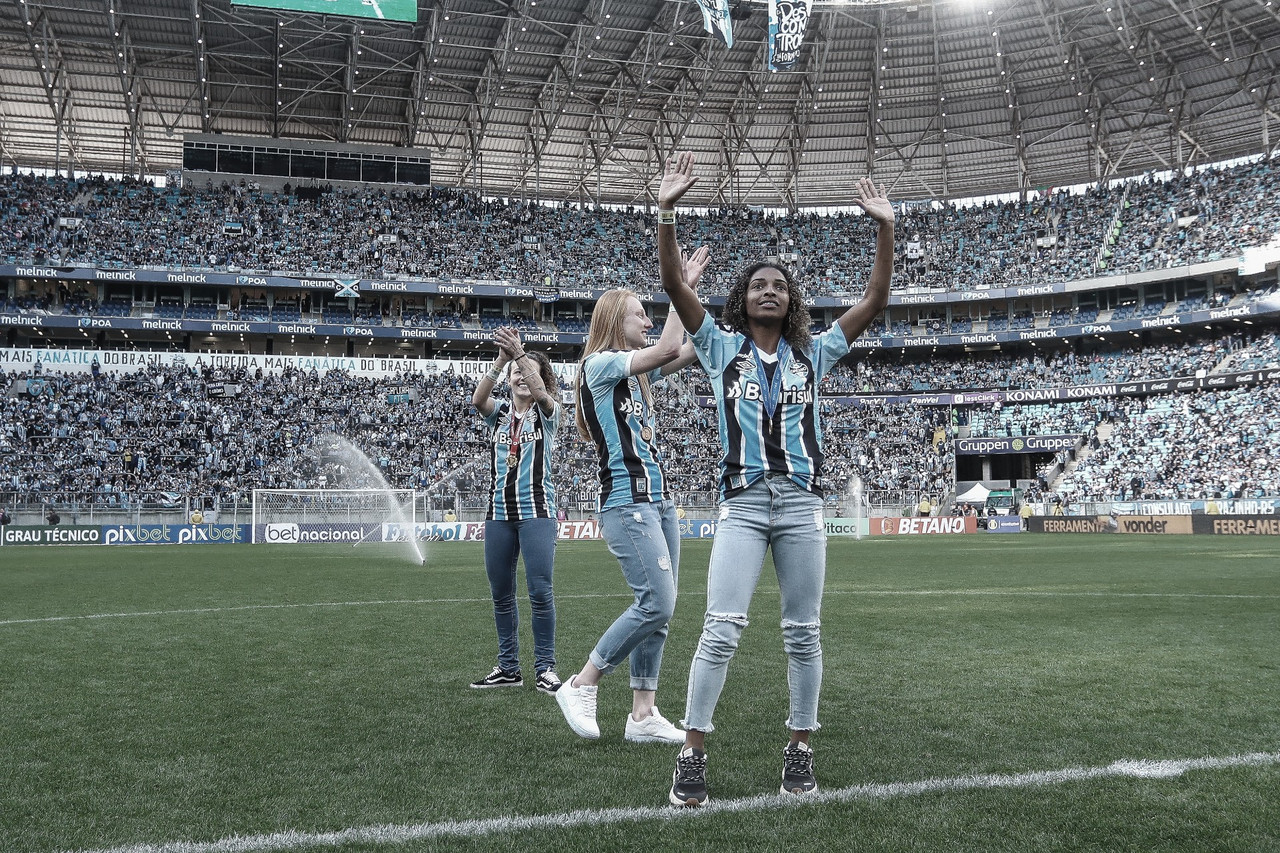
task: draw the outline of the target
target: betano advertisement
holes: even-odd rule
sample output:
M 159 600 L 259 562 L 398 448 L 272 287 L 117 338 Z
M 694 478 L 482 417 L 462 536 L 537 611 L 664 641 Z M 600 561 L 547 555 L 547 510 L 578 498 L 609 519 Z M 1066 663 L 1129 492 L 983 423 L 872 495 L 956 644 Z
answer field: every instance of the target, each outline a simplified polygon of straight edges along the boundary
M 954 516 L 936 517 L 924 516 L 922 517 L 880 517 L 871 519 L 871 532 L 876 535 L 942 535 L 976 533 L 978 529 L 978 518 L 970 516 L 966 517 Z

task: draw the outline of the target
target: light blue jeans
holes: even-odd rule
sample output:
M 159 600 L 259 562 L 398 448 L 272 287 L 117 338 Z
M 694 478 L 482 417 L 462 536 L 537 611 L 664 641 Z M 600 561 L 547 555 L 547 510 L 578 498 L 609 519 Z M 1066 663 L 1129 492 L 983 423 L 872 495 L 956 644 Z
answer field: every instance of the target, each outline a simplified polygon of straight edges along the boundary
M 494 616 L 498 639 L 498 665 L 507 672 L 520 671 L 518 632 L 519 616 L 516 598 L 518 558 L 523 554 L 531 613 L 531 626 L 534 643 L 535 673 L 556 667 L 555 638 L 556 617 L 553 586 L 553 570 L 557 528 L 555 520 L 550 518 L 535 518 L 517 521 L 485 521 L 485 565 L 494 605 Z
M 770 474 L 722 502 L 711 554 L 707 586 L 707 611 L 689 675 L 685 729 L 713 732 L 712 716 L 725 682 L 728 666 L 748 622 L 747 612 L 762 570 L 767 549 L 771 548 L 780 589 L 783 644 L 788 657 L 789 715 L 785 726 L 794 731 L 818 730 L 817 709 L 822 677 L 822 652 L 820 640 L 820 615 L 825 573 L 825 527 L 822 498 L 798 486 L 783 474 Z
M 590 662 L 606 674 L 630 657 L 630 685 L 633 690 L 656 691 L 669 622 L 675 607 L 680 546 L 679 527 L 674 501 L 666 500 L 659 503 L 641 502 L 605 510 L 600 513 L 603 535 L 611 553 L 619 560 L 625 580 L 634 593 L 634 601 L 607 629 L 589 655 Z

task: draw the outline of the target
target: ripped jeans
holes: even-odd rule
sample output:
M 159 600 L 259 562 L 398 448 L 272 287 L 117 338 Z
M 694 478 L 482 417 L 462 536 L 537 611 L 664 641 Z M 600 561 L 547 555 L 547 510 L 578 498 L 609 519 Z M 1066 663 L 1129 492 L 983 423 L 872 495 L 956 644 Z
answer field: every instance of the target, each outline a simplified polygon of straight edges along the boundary
M 611 553 L 619 560 L 625 580 L 634 593 L 634 601 L 607 629 L 590 654 L 589 660 L 606 675 L 630 657 L 630 687 L 634 690 L 656 691 L 669 622 L 674 611 L 680 550 L 679 527 L 674 501 L 665 500 L 659 503 L 641 502 L 607 509 L 600 513 L 603 536 Z
M 684 728 L 706 732 L 714 731 L 712 716 L 725 682 L 728 666 L 748 621 L 746 615 L 764 563 L 766 549 L 771 548 L 780 590 L 783 645 L 788 658 L 789 715 L 785 726 L 794 731 L 818 730 L 817 709 L 822 676 L 822 652 L 820 640 L 820 614 L 825 572 L 825 528 L 822 498 L 799 487 L 784 475 L 771 473 L 722 503 L 710 561 L 707 588 L 707 612 L 690 671 Z

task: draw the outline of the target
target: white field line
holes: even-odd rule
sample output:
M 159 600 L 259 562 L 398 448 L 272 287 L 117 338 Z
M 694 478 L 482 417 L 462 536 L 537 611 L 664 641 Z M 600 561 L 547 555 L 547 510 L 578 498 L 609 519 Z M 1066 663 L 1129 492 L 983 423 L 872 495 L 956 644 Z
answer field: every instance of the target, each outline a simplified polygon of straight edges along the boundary
M 989 789 L 1018 789 L 1110 778 L 1164 779 L 1177 777 L 1189 771 L 1249 767 L 1273 767 L 1280 763 L 1280 752 L 1179 760 L 1120 760 L 1106 766 L 1029 772 L 1017 774 L 973 775 L 897 783 L 858 785 L 801 796 L 775 794 L 723 801 L 713 800 L 703 809 L 641 807 L 575 811 L 557 814 L 516 816 L 431 823 L 385 824 L 317 833 L 290 831 L 258 835 L 234 836 L 210 842 L 174 841 L 96 849 L 79 853 L 269 853 L 315 847 L 338 847 L 346 844 L 389 845 L 446 838 L 474 838 L 506 833 L 542 831 L 648 821 L 689 821 L 717 815 L 806 807 L 813 805 L 887 800 L 933 793 L 947 793 Z
M 211 614 L 266 610 L 448 604 L 489 604 L 492 598 L 462 598 L 399 599 L 281 604 L 267 604 L 72 615 L 59 615 L 19 619 L 0 620 L 0 627 L 70 621 L 116 619 L 162 616 Z M 1152 593 L 979 590 L 826 590 L 824 596 L 845 595 L 883 596 L 1027 597 L 1066 598 L 1076 597 L 1253 600 L 1276 600 L 1280 595 L 1251 594 Z M 557 594 L 556 598 L 565 600 L 627 598 L 625 593 L 603 593 L 599 594 Z M 777 594 L 777 589 L 757 590 L 757 594 Z
M 52 622 L 182 615 L 227 613 L 248 611 L 320 608 L 335 608 L 406 605 L 492 603 L 492 598 L 447 598 L 349 601 L 283 604 L 266 604 L 127 612 L 53 616 L 22 619 L 0 620 L 0 627 L 12 625 L 34 624 Z M 579 594 L 575 595 L 557 595 L 557 598 L 571 599 L 615 598 L 621 595 L 607 594 Z

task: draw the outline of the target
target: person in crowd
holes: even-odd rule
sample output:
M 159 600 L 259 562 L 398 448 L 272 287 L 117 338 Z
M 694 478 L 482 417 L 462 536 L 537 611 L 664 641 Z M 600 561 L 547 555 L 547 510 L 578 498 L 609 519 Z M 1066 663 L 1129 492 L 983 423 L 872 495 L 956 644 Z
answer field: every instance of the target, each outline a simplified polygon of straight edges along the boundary
M 12 519 L 6 508 L 0 506 L 0 527 L 11 524 Z
M 600 637 L 581 670 L 564 683 L 556 698 L 571 729 L 582 738 L 600 738 L 596 712 L 599 681 L 629 658 L 633 702 L 623 735 L 630 742 L 683 743 L 684 734 L 661 714 L 655 704 L 663 652 L 676 600 L 680 549 L 679 524 L 658 449 L 651 384 L 693 362 L 694 355 L 678 316 L 671 311 L 657 343 L 647 346 L 646 334 L 653 326 L 635 292 L 619 288 L 604 293 L 593 312 L 575 387 L 576 423 L 580 435 L 594 442 L 599 460 L 599 515 L 603 536 L 635 598 Z M 695 284 L 709 261 L 709 251 L 702 246 L 689 257 L 676 260 L 686 280 Z
M 562 684 L 556 673 L 555 642 L 556 615 L 553 590 L 553 569 L 557 529 L 555 518 L 555 487 L 551 473 L 552 457 L 562 409 L 558 397 L 558 384 L 548 358 L 543 353 L 526 351 L 516 329 L 502 326 L 494 332 L 499 353 L 493 366 L 479 381 L 471 399 L 489 431 L 489 465 L 491 485 L 485 528 L 485 564 L 492 597 L 498 640 L 497 664 L 489 674 L 470 684 L 477 689 L 523 686 L 518 644 L 517 559 L 523 554 L 534 644 L 535 685 L 539 691 L 553 695 Z M 491 393 L 506 370 L 511 400 L 496 402 Z
M 51 526 L 56 526 L 60 524 L 60 516 L 53 506 L 47 506 L 45 517 L 47 523 Z
M 675 227 L 675 205 L 695 182 L 692 153 L 681 152 L 667 161 L 658 196 L 658 245 L 662 285 L 685 327 L 691 331 L 694 348 L 713 385 L 721 438 L 719 522 L 709 565 L 705 621 L 689 673 L 683 749 L 679 752 L 668 797 L 674 806 L 700 806 L 708 802 L 706 736 L 714 730 L 712 719 L 768 550 L 772 550 L 780 591 L 782 633 L 788 664 L 790 738 L 783 750 L 782 793 L 807 794 L 818 790 L 810 737 L 819 727 L 818 703 L 822 674 L 820 618 L 825 569 L 825 531 L 821 485 L 823 449 L 818 403 L 819 382 L 887 305 L 893 267 L 895 214 L 883 188 L 863 177 L 854 200 L 878 227 L 874 264 L 862 298 L 821 334 L 813 334 L 803 291 L 783 265 L 771 259 L 751 263 L 741 271 L 727 298 L 720 324 L 715 322 L 686 282 Z

